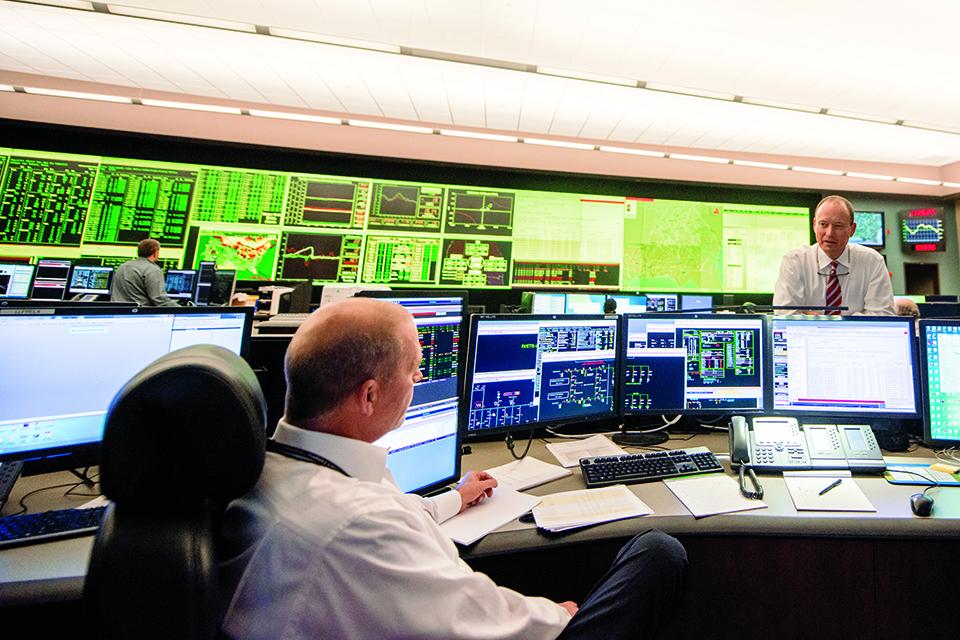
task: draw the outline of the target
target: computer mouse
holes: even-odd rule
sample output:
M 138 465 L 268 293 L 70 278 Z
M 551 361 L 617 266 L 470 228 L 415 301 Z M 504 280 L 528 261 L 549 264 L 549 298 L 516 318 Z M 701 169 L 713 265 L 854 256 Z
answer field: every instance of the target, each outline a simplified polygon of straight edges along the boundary
M 910 504 L 912 512 L 917 516 L 926 517 L 930 516 L 931 514 L 934 502 L 933 498 L 923 493 L 915 493 L 910 498 Z

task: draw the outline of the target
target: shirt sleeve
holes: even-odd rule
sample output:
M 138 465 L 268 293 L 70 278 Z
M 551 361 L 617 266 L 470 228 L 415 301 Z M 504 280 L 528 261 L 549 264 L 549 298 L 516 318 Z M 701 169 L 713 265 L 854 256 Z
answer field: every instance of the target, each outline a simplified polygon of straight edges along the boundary
M 786 307 L 797 306 L 803 306 L 807 304 L 804 293 L 804 284 L 801 269 L 800 258 L 796 252 L 790 252 L 785 255 L 782 261 L 779 274 L 774 288 L 773 305 Z M 778 310 L 777 313 L 789 313 L 789 310 Z
M 454 489 L 429 498 L 423 498 L 424 506 L 435 522 L 439 524 L 444 522 L 459 513 L 462 506 L 461 494 Z
M 867 278 L 863 311 L 853 315 L 896 315 L 891 280 L 887 269 L 882 257 L 878 253 L 870 266 L 870 272 Z
M 145 293 L 149 301 L 152 306 L 178 306 L 176 302 L 170 299 L 166 294 L 165 289 L 166 289 L 163 277 L 162 270 L 158 267 L 149 269 L 145 275 L 144 281 Z
M 322 554 L 316 554 L 317 566 L 309 573 L 316 576 L 316 588 L 305 600 L 332 598 L 323 608 L 332 618 L 320 623 L 338 637 L 396 637 L 400 629 L 403 637 L 423 639 L 499 639 L 550 640 L 558 635 L 571 619 L 566 610 L 558 604 L 545 598 L 529 597 L 497 585 L 486 575 L 471 570 L 458 557 L 450 557 L 436 535 L 416 513 L 401 509 L 389 509 L 365 514 L 341 529 Z

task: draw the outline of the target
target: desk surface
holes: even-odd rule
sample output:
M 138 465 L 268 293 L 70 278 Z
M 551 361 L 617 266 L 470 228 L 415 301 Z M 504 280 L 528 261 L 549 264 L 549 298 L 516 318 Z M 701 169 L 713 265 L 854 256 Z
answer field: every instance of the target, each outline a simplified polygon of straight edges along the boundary
M 933 518 L 919 518 L 910 513 L 909 496 L 919 490 L 916 486 L 893 485 L 876 476 L 856 476 L 856 480 L 878 511 L 874 513 L 796 512 L 781 476 L 762 476 L 767 509 L 695 519 L 661 481 L 629 486 L 655 512 L 650 516 L 615 522 L 558 535 L 542 535 L 534 526 L 513 521 L 462 551 L 466 559 L 595 540 L 625 538 L 652 526 L 679 536 L 755 536 L 855 538 L 960 539 L 956 518 L 960 518 L 960 490 L 948 487 L 938 492 Z M 0 550 L 0 605 L 9 605 L 79 599 L 93 536 Z M 511 459 L 502 442 L 472 443 L 472 453 L 463 457 L 463 471 L 494 467 Z M 20 498 L 33 490 L 76 480 L 66 472 L 20 479 L 0 515 L 16 512 Z M 25 499 L 30 511 L 77 506 L 90 498 L 85 496 L 63 496 L 65 487 L 34 493 Z M 706 446 L 719 454 L 727 451 L 726 434 L 713 434 L 669 441 L 670 448 Z M 578 469 L 572 475 L 527 491 L 540 496 L 585 487 Z M 529 454 L 555 464 L 542 440 L 535 440 Z M 931 450 L 921 449 L 910 454 L 912 458 L 933 456 Z

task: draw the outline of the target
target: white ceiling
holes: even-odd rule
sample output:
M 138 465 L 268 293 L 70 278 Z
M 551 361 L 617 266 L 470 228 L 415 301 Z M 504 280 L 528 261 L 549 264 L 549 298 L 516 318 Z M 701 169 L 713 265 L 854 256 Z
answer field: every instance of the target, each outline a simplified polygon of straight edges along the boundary
M 548 76 L 528 72 L 385 53 L 19 2 L 0 1 L 0 69 L 233 101 L 409 121 L 613 142 L 689 147 L 714 153 L 750 152 L 938 166 L 960 161 L 960 135 Z M 638 0 L 496 0 L 337 0 L 123 0 L 119 4 L 398 45 L 411 48 L 582 71 L 937 125 L 960 130 L 960 70 L 956 55 L 960 6 L 956 0 L 933 0 L 910 4 L 885 0 L 676 0 L 667 3 Z

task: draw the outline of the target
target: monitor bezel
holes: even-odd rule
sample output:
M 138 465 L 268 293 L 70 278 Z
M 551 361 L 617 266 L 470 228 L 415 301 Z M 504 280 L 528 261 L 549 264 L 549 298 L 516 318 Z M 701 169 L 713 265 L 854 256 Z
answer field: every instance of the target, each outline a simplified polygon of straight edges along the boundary
M 115 271 L 114 267 L 108 267 L 74 263 L 71 268 L 68 280 L 66 291 L 64 295 L 82 295 L 86 294 L 105 295 L 110 295 Z M 105 289 L 74 288 L 74 275 L 78 269 L 90 269 L 98 271 L 108 271 L 108 281 Z
M 929 388 L 928 356 L 926 346 L 926 329 L 931 326 L 951 326 L 960 327 L 960 319 L 922 319 L 919 323 L 920 380 L 922 406 L 923 438 L 924 444 L 929 447 L 951 447 L 960 446 L 960 436 L 952 440 L 933 437 L 931 430 Z
M 0 294 L 0 300 L 20 300 L 29 299 L 32 293 L 33 286 L 37 270 L 36 265 L 32 264 L 16 262 L 0 262 L 0 266 L 10 266 L 15 268 L 23 268 L 25 267 L 30 269 L 30 274 L 26 289 L 26 293 L 22 296 L 14 296 L 7 294 L 9 293 Z
M 152 315 L 217 315 L 225 313 L 238 313 L 245 316 L 239 355 L 246 360 L 249 354 L 253 317 L 253 307 L 231 307 L 227 310 L 212 310 L 208 307 L 145 307 L 121 305 L 99 305 L 87 302 L 82 305 L 65 303 L 61 305 L 22 306 L 0 309 L 0 315 L 61 316 L 129 316 Z M 98 461 L 102 434 L 101 439 L 91 442 L 39 449 L 28 452 L 0 453 L 0 462 L 13 461 L 24 461 L 24 474 L 28 475 L 95 465 Z M 80 366 L 74 363 L 70 366 Z
M 607 315 L 603 314 L 475 314 L 471 316 L 467 348 L 466 369 L 461 397 L 461 429 L 464 441 L 511 433 L 522 432 L 549 427 L 597 422 L 619 417 L 620 395 L 619 381 L 620 373 L 619 341 L 622 328 L 621 316 L 614 314 Z M 556 419 L 478 430 L 469 430 L 469 412 L 471 399 L 472 377 L 476 350 L 475 345 L 479 322 L 487 321 L 543 322 L 551 320 L 567 320 L 573 322 L 599 320 L 613 320 L 617 331 L 614 364 L 613 404 L 610 411 L 567 419 Z
M 915 319 L 911 316 L 822 316 L 785 315 L 772 317 L 768 331 L 770 338 L 769 365 L 770 412 L 776 414 L 802 419 L 806 417 L 813 418 L 828 418 L 847 422 L 851 419 L 860 419 L 875 423 L 881 421 L 918 419 L 922 412 L 918 370 L 919 365 Z M 912 381 L 915 412 L 882 412 L 865 410 L 839 412 L 830 408 L 819 409 L 807 411 L 792 409 L 779 409 L 774 404 L 773 390 L 774 380 L 772 347 L 773 343 L 774 322 L 783 321 L 800 323 L 807 322 L 837 322 L 842 324 L 876 322 L 904 325 L 909 331 L 910 337 L 908 341 L 911 354 L 911 365 L 913 369 Z
M 429 494 L 458 480 L 460 476 L 462 467 L 461 451 L 463 438 L 463 401 L 464 377 L 466 370 L 466 357 L 462 345 L 467 344 L 466 333 L 468 326 L 468 292 L 461 290 L 412 290 L 399 289 L 395 290 L 365 290 L 356 292 L 353 297 L 371 298 L 389 301 L 399 299 L 458 298 L 461 302 L 461 318 L 459 330 L 460 344 L 457 367 L 457 426 L 455 436 L 455 443 L 456 459 L 453 472 L 450 476 L 435 481 L 428 485 L 409 491 L 420 495 Z
M 772 401 L 771 386 L 766 382 L 770 364 L 770 336 L 767 316 L 762 314 L 741 314 L 690 312 L 648 312 L 626 314 L 622 316 L 621 336 L 618 344 L 619 362 L 618 390 L 620 395 L 619 402 L 620 415 L 626 418 L 634 416 L 680 415 L 703 416 L 732 415 L 758 415 L 767 411 Z M 760 364 L 761 407 L 751 409 L 739 408 L 707 409 L 693 409 L 683 408 L 677 411 L 665 411 L 661 409 L 641 411 L 627 411 L 623 405 L 623 394 L 626 370 L 628 325 L 631 319 L 672 320 L 760 320 L 759 344 L 761 351 L 758 360 Z
M 203 302 L 200 301 L 200 296 L 201 274 L 205 267 L 211 269 L 213 273 L 208 288 L 212 288 L 214 278 L 217 270 L 215 261 L 202 261 L 198 263 L 196 270 L 196 275 L 193 290 L 193 295 L 191 299 L 193 303 L 199 306 L 209 306 L 209 290 L 208 293 L 207 300 Z
M 194 294 L 196 287 L 198 276 L 198 270 L 194 269 L 168 269 L 164 274 L 164 287 L 167 297 L 178 300 L 182 299 L 187 300 L 193 300 Z M 184 273 L 193 273 L 193 281 L 191 289 L 189 291 L 176 293 L 171 293 L 167 285 L 167 279 L 171 273 L 175 274 Z

